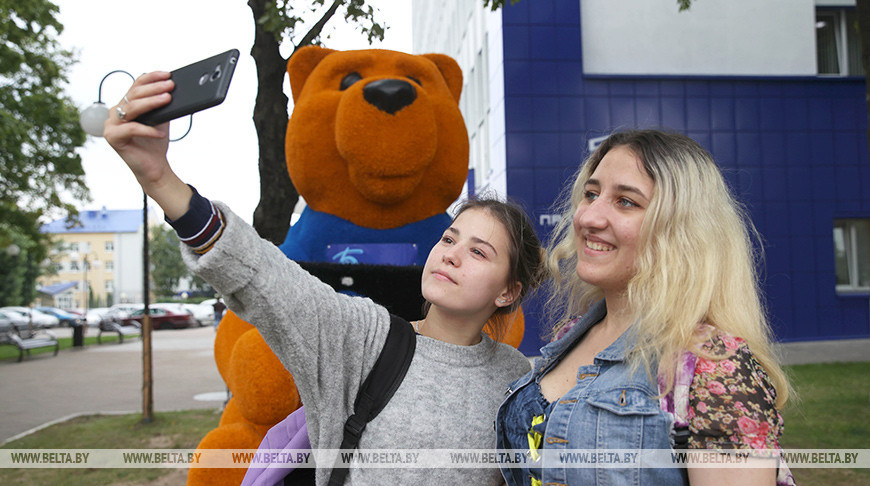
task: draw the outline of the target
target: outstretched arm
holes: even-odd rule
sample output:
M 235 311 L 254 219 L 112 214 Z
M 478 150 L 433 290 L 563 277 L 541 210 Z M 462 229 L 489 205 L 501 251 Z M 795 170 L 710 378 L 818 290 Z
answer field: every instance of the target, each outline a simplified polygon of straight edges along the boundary
M 124 119 L 120 118 L 116 108 L 111 109 L 104 127 L 104 137 L 130 168 L 145 193 L 159 204 L 170 221 L 179 218 L 187 211 L 192 191 L 172 170 L 167 159 L 169 123 L 152 127 L 136 122 L 135 118 L 154 109 L 167 104 L 171 99 L 170 91 L 175 87 L 169 72 L 158 71 L 145 74 L 136 79 L 123 100 L 118 105 L 125 113 Z
M 251 227 L 223 205 L 212 203 L 198 195 L 173 172 L 167 160 L 169 123 L 153 127 L 135 122 L 136 117 L 169 103 L 173 86 L 169 72 L 154 72 L 138 77 L 119 106 L 124 113 L 124 120 L 114 107 L 104 127 L 104 137 L 126 163 L 147 195 L 156 201 L 177 230 L 181 226 L 192 231 L 179 231 L 179 236 L 186 245 L 183 256 L 188 267 L 212 284 L 226 299 L 228 306 L 240 316 L 257 327 L 281 361 L 292 370 L 304 399 L 312 405 L 322 403 L 327 414 L 342 414 L 351 408 L 359 386 L 373 365 L 386 339 L 390 320 L 386 309 L 368 300 L 339 294 L 288 259 L 273 244 L 261 239 Z M 317 413 L 308 418 L 317 422 Z M 324 423 L 344 423 L 329 419 Z

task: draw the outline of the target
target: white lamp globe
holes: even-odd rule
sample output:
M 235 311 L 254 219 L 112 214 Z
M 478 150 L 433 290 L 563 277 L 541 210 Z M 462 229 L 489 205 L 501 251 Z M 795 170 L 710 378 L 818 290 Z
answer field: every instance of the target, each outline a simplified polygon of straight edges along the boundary
M 86 133 L 93 136 L 102 137 L 103 135 L 104 124 L 109 115 L 108 107 L 103 102 L 96 102 L 82 111 L 80 115 L 80 124 Z
M 20 254 L 21 250 L 19 246 L 14 243 L 6 247 L 5 251 L 6 251 L 7 255 L 12 256 L 16 256 Z

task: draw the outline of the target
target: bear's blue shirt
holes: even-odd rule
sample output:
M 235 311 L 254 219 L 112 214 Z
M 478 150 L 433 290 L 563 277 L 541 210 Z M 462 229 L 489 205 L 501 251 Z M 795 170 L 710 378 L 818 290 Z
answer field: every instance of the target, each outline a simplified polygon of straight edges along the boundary
M 388 243 L 404 243 L 417 245 L 417 255 L 414 264 L 423 266 L 430 250 L 438 241 L 446 228 L 450 225 L 451 219 L 445 212 L 423 220 L 392 229 L 375 229 L 362 227 L 344 219 L 306 207 L 297 222 L 289 229 L 286 239 L 279 247 L 289 258 L 298 261 L 323 262 L 327 261 L 326 251 L 327 245 L 339 243 L 369 244 Z

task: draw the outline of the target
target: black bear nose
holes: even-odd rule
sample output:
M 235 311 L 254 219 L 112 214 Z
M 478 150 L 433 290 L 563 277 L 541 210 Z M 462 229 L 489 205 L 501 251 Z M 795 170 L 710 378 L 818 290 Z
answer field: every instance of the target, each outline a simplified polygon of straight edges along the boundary
M 365 100 L 380 110 L 392 115 L 401 109 L 413 103 L 416 98 L 416 90 L 412 84 L 405 81 L 394 79 L 381 79 L 370 83 L 365 86 L 363 92 Z

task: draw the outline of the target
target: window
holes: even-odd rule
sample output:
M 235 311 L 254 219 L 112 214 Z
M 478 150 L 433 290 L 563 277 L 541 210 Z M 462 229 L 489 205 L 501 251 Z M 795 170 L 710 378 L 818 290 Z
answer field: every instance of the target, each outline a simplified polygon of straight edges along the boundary
M 79 244 L 76 242 L 69 244 L 69 251 L 72 252 L 78 252 L 79 250 Z
M 870 219 L 840 219 L 834 221 L 834 242 L 836 277 L 836 290 L 841 293 L 860 292 L 870 292 Z
M 114 288 L 113 280 L 106 280 L 105 283 L 105 291 L 110 293 L 113 292 Z
M 105 269 L 108 273 L 108 271 L 113 271 L 114 267 L 113 262 L 113 260 L 107 260 L 105 263 Z
M 78 261 L 73 260 L 69 262 L 69 271 L 72 272 L 76 272 L 80 270 L 79 267 Z
M 55 297 L 56 306 L 63 309 L 69 309 L 73 307 L 73 300 L 71 294 L 65 293 Z
M 106 241 L 105 244 L 105 252 L 109 252 L 109 253 L 114 251 L 114 242 L 112 241 Z
M 818 9 L 816 15 L 817 64 L 819 74 L 850 76 L 863 76 L 863 69 L 861 63 L 861 53 L 857 19 L 855 9 Z

